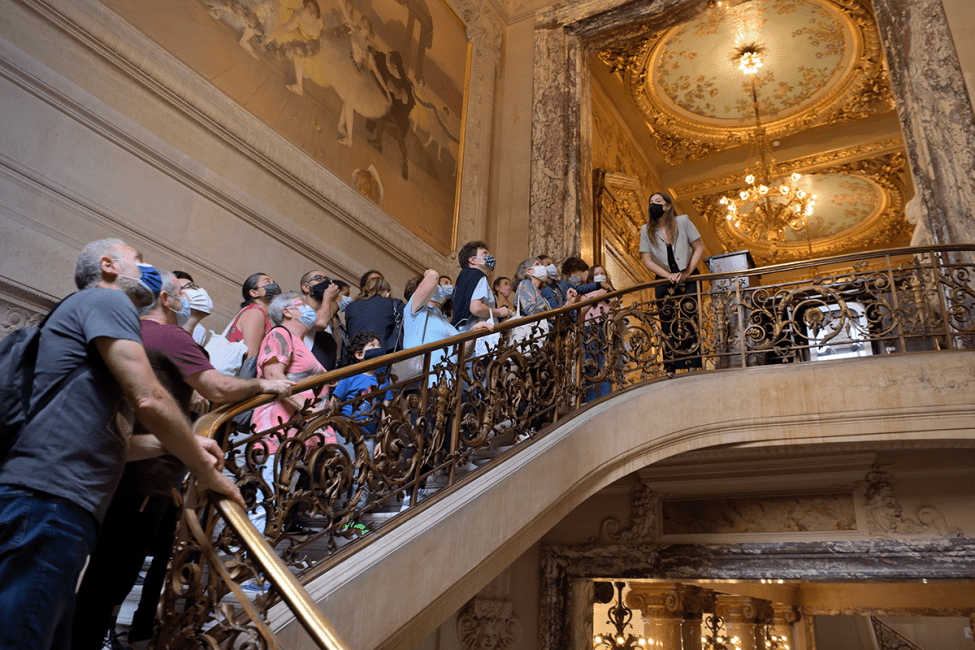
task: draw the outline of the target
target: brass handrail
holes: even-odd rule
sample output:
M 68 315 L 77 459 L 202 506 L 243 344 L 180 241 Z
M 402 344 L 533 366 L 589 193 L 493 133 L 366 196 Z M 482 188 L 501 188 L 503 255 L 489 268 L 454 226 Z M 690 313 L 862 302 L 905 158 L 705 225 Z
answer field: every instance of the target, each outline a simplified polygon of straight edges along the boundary
M 975 347 L 975 293 L 971 284 L 975 246 L 954 245 L 895 249 L 792 263 L 737 272 L 695 275 L 696 291 L 684 297 L 666 294 L 667 280 L 647 283 L 495 327 L 496 343 L 467 351 L 491 335 L 470 332 L 296 382 L 292 393 L 313 392 L 302 410 L 267 431 L 234 432 L 233 417 L 274 401 L 268 394 L 211 412 L 197 422 L 195 432 L 221 440 L 232 473 L 254 512 L 265 511 L 264 531 L 258 531 L 241 508 L 224 499 L 196 501 L 187 493 L 187 509 L 174 549 L 173 567 L 165 594 L 160 640 L 169 648 L 184 644 L 231 647 L 245 638 L 260 647 L 275 647 L 277 640 L 260 620 L 280 597 L 322 648 L 345 648 L 302 586 L 406 521 L 434 484 L 442 495 L 478 475 L 471 461 L 495 463 L 607 392 L 654 381 L 686 368 L 714 369 L 807 360 L 839 349 L 889 354 L 924 348 Z M 389 379 L 393 400 L 385 401 L 385 391 L 331 405 L 321 399 L 335 381 L 369 371 Z M 423 371 L 415 377 L 391 377 L 395 363 L 422 356 Z M 784 276 L 773 284 L 751 286 L 754 277 Z M 393 512 L 404 497 L 411 501 L 402 517 Z M 242 589 L 247 584 L 257 592 L 251 601 Z

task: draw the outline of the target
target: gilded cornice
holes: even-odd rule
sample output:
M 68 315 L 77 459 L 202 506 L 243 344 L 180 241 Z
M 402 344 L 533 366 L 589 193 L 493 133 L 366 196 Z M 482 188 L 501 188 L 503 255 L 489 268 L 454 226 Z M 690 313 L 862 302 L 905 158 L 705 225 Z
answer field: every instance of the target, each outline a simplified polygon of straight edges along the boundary
M 634 103 L 643 115 L 655 146 L 670 165 L 703 158 L 710 154 L 748 142 L 755 130 L 751 120 L 731 120 L 729 124 L 677 112 L 660 98 L 652 77 L 655 58 L 673 29 L 635 38 L 631 35 L 627 41 L 596 54 L 620 79 Z M 847 46 L 854 49 L 852 60 L 842 65 L 842 77 L 825 95 L 807 104 L 797 112 L 783 111 L 784 115 L 777 119 L 774 114 L 763 121 L 770 138 L 780 137 L 817 126 L 853 120 L 894 110 L 893 96 L 884 66 L 879 33 L 868 0 L 822 0 L 839 11 L 852 36 Z
M 813 258 L 895 245 L 910 239 L 913 228 L 905 216 L 905 189 L 902 178 L 906 173 L 906 158 L 903 152 L 895 152 L 871 158 L 819 169 L 816 174 L 844 174 L 862 177 L 874 183 L 883 194 L 881 209 L 869 218 L 837 236 L 806 241 L 801 240 L 779 245 L 775 253 L 766 242 L 754 242 L 743 238 L 727 224 L 724 209 L 717 204 L 723 194 L 711 194 L 692 199 L 692 205 L 704 217 L 727 250 L 749 249 L 758 264 L 779 263 L 809 258 L 811 245 Z
M 851 147 L 824 152 L 784 162 L 775 161 L 778 169 L 782 174 L 790 174 L 794 172 L 807 173 L 823 170 L 829 166 L 854 161 L 860 159 L 904 150 L 905 144 L 903 138 L 899 136 L 866 143 Z M 701 182 L 672 187 L 672 195 L 676 198 L 690 198 L 718 190 L 728 190 L 741 187 L 743 172 L 736 172 Z

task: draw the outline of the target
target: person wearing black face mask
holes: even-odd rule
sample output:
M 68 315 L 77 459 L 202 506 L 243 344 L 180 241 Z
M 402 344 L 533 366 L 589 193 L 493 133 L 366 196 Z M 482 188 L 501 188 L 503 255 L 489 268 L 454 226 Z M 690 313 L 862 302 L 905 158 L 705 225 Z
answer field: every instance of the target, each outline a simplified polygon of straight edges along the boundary
M 369 370 L 360 374 L 338 380 L 331 397 L 333 406 L 346 402 L 341 406 L 341 415 L 357 423 L 365 437 L 365 442 L 370 455 L 374 452 L 377 423 L 380 412 L 374 402 L 380 399 L 387 405 L 393 400 L 393 393 L 387 389 L 384 394 L 381 390 L 390 384 L 388 378 L 381 386 L 377 379 L 375 370 Z M 364 330 L 352 338 L 348 344 L 349 362 L 353 363 L 370 360 L 383 354 L 378 334 Z M 375 393 L 374 398 L 355 403 L 355 398 L 368 393 Z
M 669 280 L 669 285 L 656 286 L 655 292 L 660 308 L 661 327 L 669 342 L 664 351 L 666 372 L 701 367 L 700 357 L 688 358 L 699 353 L 697 335 L 699 325 L 697 305 L 698 286 L 696 281 L 687 281 L 690 276 L 696 273 L 704 252 L 703 242 L 696 228 L 686 215 L 676 215 L 672 201 L 665 193 L 654 193 L 649 200 L 647 224 L 641 227 L 640 251 L 644 265 L 658 277 Z
M 256 356 L 259 346 L 265 335 L 273 326 L 268 313 L 268 308 L 272 299 L 281 293 L 280 287 L 271 277 L 266 274 L 260 272 L 251 275 L 243 284 L 242 293 L 244 300 L 241 304 L 241 310 L 235 318 L 226 335 L 228 341 L 233 342 L 243 341 L 247 346 L 248 350 L 246 358 Z

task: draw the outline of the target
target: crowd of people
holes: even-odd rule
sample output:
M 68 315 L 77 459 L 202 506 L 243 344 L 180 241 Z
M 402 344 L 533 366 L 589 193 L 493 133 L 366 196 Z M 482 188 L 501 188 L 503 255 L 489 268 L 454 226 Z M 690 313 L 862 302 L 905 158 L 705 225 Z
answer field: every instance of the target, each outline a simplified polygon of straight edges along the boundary
M 440 341 L 463 332 L 489 330 L 507 318 L 533 316 L 615 290 L 605 268 L 571 256 L 558 268 L 547 254 L 521 261 L 512 277 L 488 278 L 497 265 L 485 242 L 471 241 L 460 249 L 457 281 L 432 269 L 406 281 L 403 299 L 393 297 L 388 279 L 373 269 L 362 275 L 355 299 L 348 284 L 314 268 L 300 277 L 297 291 L 285 291 L 268 273 L 256 272 L 243 281 L 240 310 L 222 335 L 207 329 L 203 322 L 213 309 L 213 301 L 188 272 L 165 272 L 143 262 L 140 253 L 116 238 L 89 243 L 77 258 L 74 280 L 78 290 L 50 311 L 41 326 L 27 420 L 6 456 L 0 459 L 0 614 L 6 622 L 0 633 L 0 648 L 97 650 L 149 554 L 154 557 L 128 640 L 135 649 L 148 645 L 176 521 L 172 492 L 189 470 L 200 489 L 221 493 L 246 507 L 238 488 L 223 474 L 223 451 L 215 441 L 192 434 L 191 419 L 215 405 L 237 402 L 265 392 L 279 398 L 254 410 L 251 422 L 256 432 L 281 426 L 316 395 L 311 390 L 292 394 L 294 382 L 388 353 Z M 670 198 L 654 193 L 640 247 L 647 267 L 672 281 L 664 300 L 679 300 L 703 250 L 698 233 L 685 217 L 675 217 Z M 387 384 L 370 371 L 346 377 L 318 395 L 369 432 L 370 400 L 392 400 Z M 577 312 L 597 342 L 610 305 L 597 300 Z M 586 400 L 607 394 L 609 382 L 590 387 Z M 601 366 L 603 351 L 597 347 L 584 352 Z M 442 363 L 449 353 L 444 348 L 433 353 L 432 364 Z M 470 342 L 472 354 L 484 343 L 480 337 Z

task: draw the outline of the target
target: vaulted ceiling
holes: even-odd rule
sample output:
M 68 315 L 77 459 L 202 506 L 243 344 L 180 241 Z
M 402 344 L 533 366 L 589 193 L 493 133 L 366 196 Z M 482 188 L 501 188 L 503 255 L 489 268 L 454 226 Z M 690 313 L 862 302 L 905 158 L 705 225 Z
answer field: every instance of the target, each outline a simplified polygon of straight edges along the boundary
M 654 34 L 637 27 L 593 58 L 593 74 L 630 128 L 659 181 L 700 227 L 712 253 L 749 249 L 759 264 L 909 244 L 912 229 L 905 216 L 905 206 L 913 191 L 878 34 L 869 0 L 753 0 L 732 6 L 719 1 L 688 23 Z M 719 199 L 743 189 L 746 166 L 756 163 L 756 121 L 750 80 L 737 68 L 736 49 L 757 45 L 762 49 L 763 66 L 755 77 L 758 110 L 780 172 L 801 173 L 800 186 L 817 196 L 814 214 L 801 232 L 786 230 L 784 242 L 773 248 L 766 241 L 755 241 L 728 219 Z

